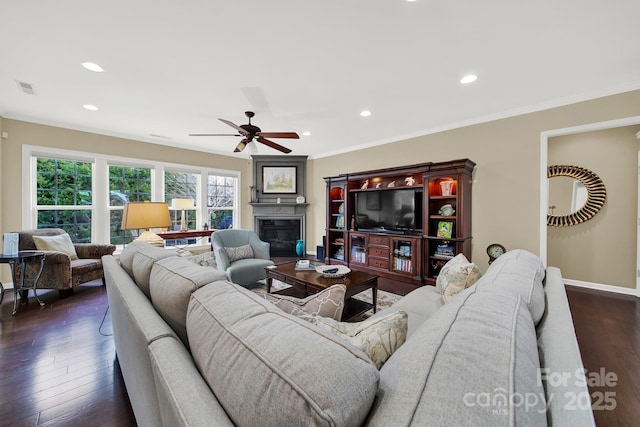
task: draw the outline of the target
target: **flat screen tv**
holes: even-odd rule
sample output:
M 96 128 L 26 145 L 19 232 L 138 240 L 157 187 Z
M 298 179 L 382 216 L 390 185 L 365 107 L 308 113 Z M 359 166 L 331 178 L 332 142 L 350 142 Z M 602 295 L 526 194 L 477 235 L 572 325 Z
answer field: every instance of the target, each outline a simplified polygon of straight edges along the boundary
M 371 231 L 407 234 L 420 232 L 422 228 L 422 199 L 423 194 L 422 189 L 387 189 L 360 191 L 355 193 L 355 218 L 357 231 Z

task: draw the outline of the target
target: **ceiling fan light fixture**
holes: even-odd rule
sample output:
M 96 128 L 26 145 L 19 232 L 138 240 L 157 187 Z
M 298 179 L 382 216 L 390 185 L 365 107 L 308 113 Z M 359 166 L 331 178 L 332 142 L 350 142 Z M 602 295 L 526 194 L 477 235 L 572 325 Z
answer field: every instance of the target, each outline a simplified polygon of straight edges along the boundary
M 364 110 L 359 114 L 363 117 L 367 117 L 371 116 L 372 112 L 368 110 Z
M 250 154 L 256 154 L 258 153 L 258 149 L 256 144 L 255 141 L 253 141 L 249 143 L 248 146 Z
M 307 131 L 305 131 L 301 134 L 304 136 L 310 136 L 311 134 L 311 132 Z
M 83 109 L 84 108 L 91 111 L 96 111 L 100 109 L 97 106 L 89 104 L 87 104 L 83 105 Z

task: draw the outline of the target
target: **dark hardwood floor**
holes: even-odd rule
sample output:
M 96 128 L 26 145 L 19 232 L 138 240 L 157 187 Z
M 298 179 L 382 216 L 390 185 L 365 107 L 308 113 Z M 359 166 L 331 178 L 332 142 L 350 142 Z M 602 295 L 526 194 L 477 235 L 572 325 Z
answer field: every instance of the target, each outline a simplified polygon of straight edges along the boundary
M 12 291 L 7 292 L 0 310 L 0 426 L 135 426 L 135 421 L 115 354 L 111 333 L 110 315 L 99 330 L 107 305 L 106 291 L 99 280 L 77 288 L 73 296 L 60 300 L 56 292 L 41 293 L 46 305 L 41 308 L 32 297 L 29 305 L 20 305 L 17 315 L 11 317 Z M 604 410 L 605 402 L 601 402 L 604 409 L 593 411 L 598 426 L 636 426 L 640 419 L 640 306 L 638 298 L 571 287 L 567 288 L 577 335 L 586 369 L 590 372 L 604 372 L 617 374 L 616 386 L 592 387 L 591 393 L 614 392 L 615 410 Z M 412 287 L 382 279 L 379 288 L 404 295 Z

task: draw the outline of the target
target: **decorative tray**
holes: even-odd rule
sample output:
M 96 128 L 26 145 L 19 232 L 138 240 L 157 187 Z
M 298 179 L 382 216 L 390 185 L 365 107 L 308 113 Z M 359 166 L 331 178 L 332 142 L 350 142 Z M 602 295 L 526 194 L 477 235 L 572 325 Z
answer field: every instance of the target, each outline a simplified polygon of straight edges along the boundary
M 352 271 L 348 267 L 341 265 L 322 265 L 316 267 L 316 272 L 320 274 L 324 277 L 331 278 L 339 278 L 344 276 L 350 273 Z

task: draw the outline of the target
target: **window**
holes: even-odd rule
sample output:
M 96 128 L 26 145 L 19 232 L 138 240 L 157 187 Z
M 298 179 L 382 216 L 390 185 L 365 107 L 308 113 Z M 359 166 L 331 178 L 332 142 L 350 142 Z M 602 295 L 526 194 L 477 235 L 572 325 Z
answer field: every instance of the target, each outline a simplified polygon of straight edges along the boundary
M 37 228 L 60 228 L 65 230 L 74 242 L 81 243 L 91 242 L 92 234 L 92 163 L 79 161 L 39 157 L 36 161 L 36 194 Z
M 121 226 L 124 203 L 131 202 L 151 201 L 151 169 L 116 165 L 109 165 L 109 205 L 110 243 L 117 245 L 128 244 L 138 236 L 136 230 L 121 230 Z
M 237 179 L 232 177 L 224 176 L 209 175 L 207 182 L 207 216 L 211 228 L 216 229 L 223 229 L 232 228 L 234 223 L 236 187 Z
M 67 231 L 74 242 L 112 243 L 120 247 L 132 241 L 137 235 L 136 230 L 120 230 L 123 207 L 127 202 L 140 201 L 166 201 L 170 206 L 172 198 L 190 198 L 194 200 L 195 209 L 186 211 L 189 229 L 202 230 L 205 224 L 211 228 L 227 228 L 235 226 L 240 217 L 238 204 L 240 171 L 224 171 L 192 166 L 148 161 L 143 159 L 119 158 L 98 154 L 23 145 L 23 192 L 29 196 L 24 198 L 23 213 L 24 228 L 61 228 Z M 181 211 L 172 212 L 172 221 L 175 226 L 180 226 Z
M 198 174 L 194 173 L 171 170 L 165 170 L 164 183 L 164 188 L 165 200 L 171 208 L 173 198 L 190 198 L 194 200 L 194 204 L 197 209 L 198 179 Z M 196 210 L 185 210 L 186 229 L 192 230 L 196 229 L 197 217 Z M 173 230 L 180 230 L 182 212 L 174 209 L 171 213 L 172 226 Z

